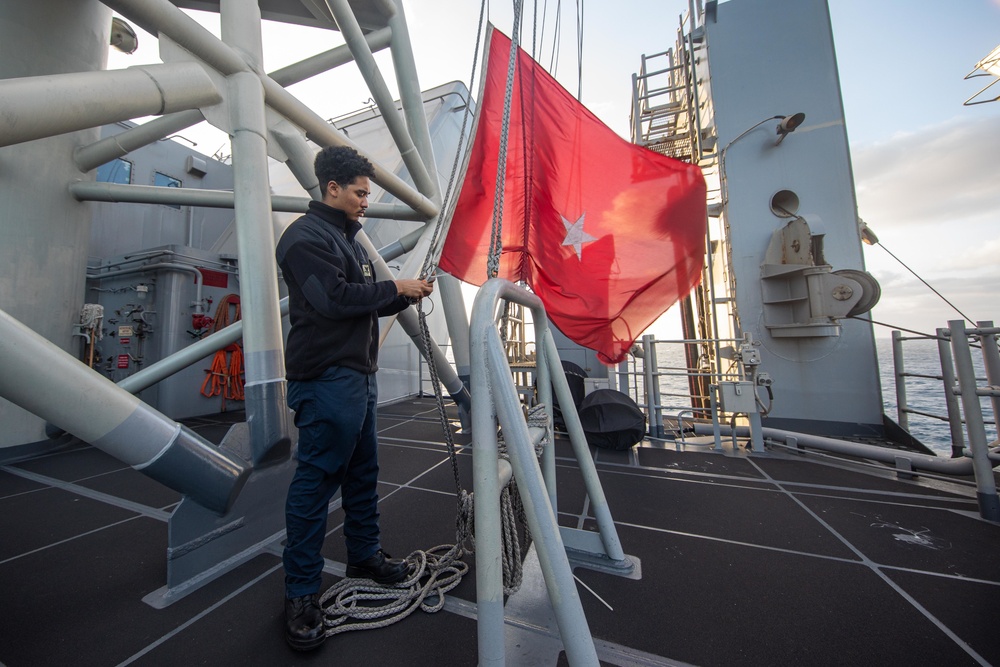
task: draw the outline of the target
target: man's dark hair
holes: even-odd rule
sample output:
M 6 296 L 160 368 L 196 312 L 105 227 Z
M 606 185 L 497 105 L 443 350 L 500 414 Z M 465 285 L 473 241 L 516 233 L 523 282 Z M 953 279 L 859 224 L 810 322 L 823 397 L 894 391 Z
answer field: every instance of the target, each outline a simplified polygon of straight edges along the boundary
M 322 149 L 316 156 L 314 164 L 314 170 L 321 189 L 325 190 L 329 182 L 333 181 L 342 187 L 348 186 L 359 176 L 375 177 L 375 171 L 371 162 L 352 148 L 345 146 L 335 146 Z

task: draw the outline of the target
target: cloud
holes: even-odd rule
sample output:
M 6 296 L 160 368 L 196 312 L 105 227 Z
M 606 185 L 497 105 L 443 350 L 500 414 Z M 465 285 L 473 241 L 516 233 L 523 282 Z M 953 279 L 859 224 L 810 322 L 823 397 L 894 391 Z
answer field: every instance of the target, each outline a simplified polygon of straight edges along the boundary
M 890 226 L 913 226 L 947 223 L 964 220 L 970 223 L 996 221 L 996 211 L 1000 209 L 1000 161 L 1000 116 L 995 115 L 945 123 L 925 128 L 919 132 L 902 134 L 884 141 L 852 149 L 860 216 L 877 230 Z
M 882 287 L 882 299 L 873 312 L 874 319 L 913 330 L 930 331 L 962 316 L 909 271 L 915 272 L 962 312 L 975 319 L 1000 319 L 1000 302 L 995 289 L 1000 280 L 1000 218 L 1000 165 L 995 157 L 1000 154 L 1000 115 L 951 121 L 868 145 L 851 147 L 860 216 L 871 225 L 881 241 L 881 247 L 865 247 L 865 264 Z

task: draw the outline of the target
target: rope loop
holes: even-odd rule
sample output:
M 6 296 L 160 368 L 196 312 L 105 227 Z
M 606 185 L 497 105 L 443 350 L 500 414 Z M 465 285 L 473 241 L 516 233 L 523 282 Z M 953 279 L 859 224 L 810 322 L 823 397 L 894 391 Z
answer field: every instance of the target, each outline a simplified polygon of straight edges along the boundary
M 460 560 L 463 551 L 460 545 L 440 545 L 426 551 L 415 550 L 405 559 L 410 566 L 410 575 L 403 581 L 393 585 L 380 585 L 369 579 L 345 578 L 327 590 L 320 598 L 320 606 L 323 612 L 327 636 L 358 630 L 382 628 L 402 620 L 418 609 L 428 613 L 435 613 L 444 608 L 445 594 L 457 586 L 468 570 L 468 565 Z

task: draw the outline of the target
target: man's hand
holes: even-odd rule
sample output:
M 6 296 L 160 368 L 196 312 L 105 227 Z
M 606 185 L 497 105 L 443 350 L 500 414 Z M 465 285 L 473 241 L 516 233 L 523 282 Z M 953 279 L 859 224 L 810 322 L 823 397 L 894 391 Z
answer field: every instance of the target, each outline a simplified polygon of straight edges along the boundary
M 397 294 L 413 299 L 418 299 L 430 295 L 433 290 L 433 285 L 429 282 L 425 280 L 411 279 L 394 280 L 397 290 Z

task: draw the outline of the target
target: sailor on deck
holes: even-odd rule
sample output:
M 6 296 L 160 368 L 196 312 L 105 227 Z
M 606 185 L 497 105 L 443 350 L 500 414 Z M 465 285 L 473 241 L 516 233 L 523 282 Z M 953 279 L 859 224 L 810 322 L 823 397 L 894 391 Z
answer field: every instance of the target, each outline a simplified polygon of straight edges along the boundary
M 284 550 L 286 639 L 295 650 L 312 650 L 324 642 L 325 630 L 318 601 L 324 559 L 321 552 L 327 525 L 328 504 L 340 487 L 345 515 L 344 531 L 348 557 L 347 577 L 366 577 L 385 584 L 400 582 L 408 573 L 405 561 L 388 557 L 381 549 L 377 490 L 378 467 L 376 430 L 378 331 L 378 317 L 398 313 L 414 301 L 432 293 L 432 285 L 424 280 L 375 281 L 372 263 L 356 238 L 368 201 L 373 164 L 349 147 L 329 147 L 317 153 L 314 170 L 323 189 L 323 200 L 310 202 L 308 212 L 290 225 L 277 244 L 276 257 L 288 287 L 291 328 L 286 345 L 288 400 L 299 434 L 296 472 L 289 488 L 286 505 L 287 542 Z

